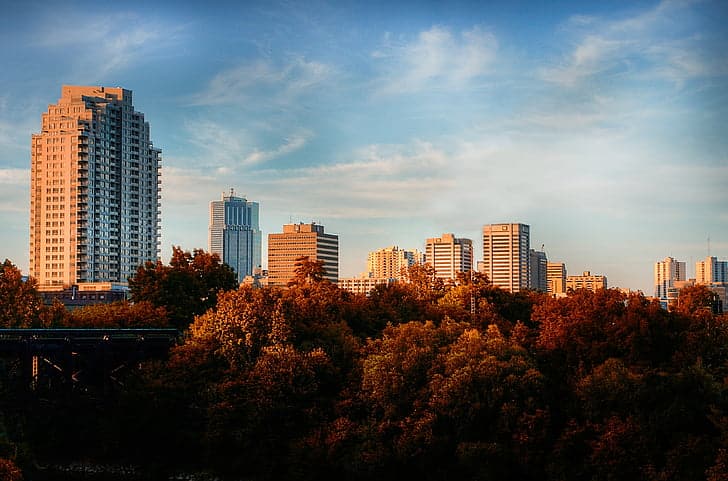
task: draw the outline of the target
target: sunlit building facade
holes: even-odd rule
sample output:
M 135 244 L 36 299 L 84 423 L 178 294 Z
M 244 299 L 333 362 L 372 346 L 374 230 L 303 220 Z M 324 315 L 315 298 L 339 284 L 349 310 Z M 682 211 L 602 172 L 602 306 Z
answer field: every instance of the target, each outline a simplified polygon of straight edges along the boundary
M 719 285 L 728 284 L 728 261 L 720 261 L 715 257 L 710 256 L 703 260 L 696 262 L 696 276 L 695 278 L 696 284 L 703 285 Z
M 402 279 L 406 277 L 404 274 L 407 268 L 415 264 L 420 264 L 424 262 L 424 254 L 417 250 L 410 250 L 400 249 L 397 245 L 372 251 L 368 254 L 367 265 L 367 271 L 372 278 L 389 279 Z
M 547 292 L 553 296 L 557 297 L 566 294 L 566 283 L 567 271 L 564 263 L 554 262 L 547 262 Z
M 339 238 L 336 234 L 325 233 L 324 226 L 314 223 L 300 223 L 296 224 L 284 224 L 282 233 L 273 233 L 268 235 L 268 286 L 286 286 L 295 276 L 295 268 L 296 258 L 305 257 L 312 261 L 322 261 L 325 272 L 324 278 L 336 284 L 338 280 L 339 264 Z
M 595 292 L 600 289 L 607 289 L 607 280 L 606 276 L 600 275 L 594 275 L 589 271 L 585 271 L 580 275 L 567 276 L 566 281 L 566 287 L 567 291 L 573 290 L 586 289 Z
M 677 300 L 679 289 L 676 284 L 686 280 L 686 266 L 685 262 L 678 261 L 671 257 L 667 257 L 663 260 L 655 263 L 654 270 L 655 297 L 665 306 L 672 304 Z
M 256 268 L 261 269 L 261 244 L 262 236 L 259 226 L 259 204 L 242 197 L 235 196 L 232 190 L 229 195 L 222 194 L 222 200 L 210 202 L 210 220 L 208 242 L 210 252 L 218 254 L 224 263 L 230 266 L 236 273 L 239 283 L 243 281 L 246 276 L 252 276 Z
M 441 237 L 435 238 L 428 238 L 426 241 L 425 256 L 425 262 L 434 268 L 436 277 L 445 280 L 456 280 L 458 273 L 468 273 L 472 272 L 473 262 L 472 240 L 465 238 L 456 238 L 452 233 L 445 233 Z
M 530 225 L 518 223 L 505 223 L 503 224 L 492 224 L 483 226 L 483 259 L 481 272 L 486 275 L 493 285 L 512 292 L 518 292 L 529 288 L 530 274 Z
M 150 127 L 143 114 L 134 109 L 131 91 L 117 87 L 63 86 L 60 99 L 42 115 L 41 132 L 31 137 L 30 275 L 37 279 L 40 290 L 51 290 L 82 283 L 125 283 L 145 261 L 157 261 L 159 252 L 160 220 L 160 173 L 161 151 L 153 146 L 150 136 Z

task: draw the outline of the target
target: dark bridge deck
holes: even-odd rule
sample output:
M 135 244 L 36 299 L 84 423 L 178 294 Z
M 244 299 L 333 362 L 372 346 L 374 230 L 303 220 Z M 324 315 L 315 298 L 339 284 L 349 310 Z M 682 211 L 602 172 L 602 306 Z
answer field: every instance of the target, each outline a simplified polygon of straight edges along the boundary
M 113 385 L 123 386 L 125 377 L 131 372 L 137 370 L 143 361 L 166 356 L 169 350 L 178 340 L 180 333 L 175 329 L 0 329 L 0 358 L 9 359 L 20 371 L 24 384 L 34 390 L 39 388 L 54 389 L 66 388 L 83 389 L 102 387 L 106 389 Z

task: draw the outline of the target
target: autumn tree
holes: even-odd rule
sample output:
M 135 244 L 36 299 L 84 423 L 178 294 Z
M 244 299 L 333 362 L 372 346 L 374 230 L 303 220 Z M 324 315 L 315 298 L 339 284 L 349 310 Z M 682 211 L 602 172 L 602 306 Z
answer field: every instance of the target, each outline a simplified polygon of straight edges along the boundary
M 148 262 L 138 268 L 135 276 L 129 279 L 132 302 L 148 301 L 157 307 L 163 307 L 167 312 L 172 325 L 181 329 L 186 328 L 195 316 L 203 313 L 215 305 L 219 291 L 235 289 L 237 285 L 237 279 L 233 270 L 221 261 L 217 254 L 211 254 L 197 248 L 191 253 L 175 246 L 168 267 L 160 262 Z
M 128 301 L 120 301 L 115 303 L 90 305 L 71 311 L 64 322 L 64 327 L 85 328 L 157 328 L 168 327 L 169 323 L 165 307 L 155 307 L 150 301 L 141 301 L 133 304 Z
M 23 281 L 21 271 L 7 258 L 0 266 L 0 328 L 19 328 L 40 327 L 41 313 L 43 309 L 43 303 L 37 291 L 35 281 L 31 278 Z

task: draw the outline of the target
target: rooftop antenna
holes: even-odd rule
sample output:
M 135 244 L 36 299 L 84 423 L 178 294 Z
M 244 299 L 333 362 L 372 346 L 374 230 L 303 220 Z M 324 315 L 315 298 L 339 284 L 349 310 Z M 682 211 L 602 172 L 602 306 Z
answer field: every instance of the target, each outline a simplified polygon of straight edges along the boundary
M 711 255 L 710 239 L 710 235 L 708 235 L 707 239 L 707 243 L 708 257 L 712 256 Z
M 234 188 L 231 187 L 230 190 L 230 196 L 233 197 L 234 195 Z

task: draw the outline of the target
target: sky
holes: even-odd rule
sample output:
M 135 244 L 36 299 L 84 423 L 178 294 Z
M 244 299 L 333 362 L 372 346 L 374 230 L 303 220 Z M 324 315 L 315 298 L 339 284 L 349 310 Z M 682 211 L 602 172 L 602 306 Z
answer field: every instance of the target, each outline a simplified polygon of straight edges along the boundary
M 545 248 L 549 261 L 565 262 L 569 275 L 586 271 L 607 276 L 609 285 L 653 292 L 653 265 L 669 255 L 687 263 L 688 276 L 694 275 L 694 262 L 709 255 L 728 259 L 728 47 L 728 3 L 721 1 L 560 1 L 392 2 L 364 1 L 158 2 L 0 1 L 0 259 L 7 258 L 28 273 L 30 142 L 48 105 L 58 102 L 62 84 L 117 86 L 132 90 L 135 109 L 145 114 L 155 146 L 162 149 L 162 259 L 168 260 L 172 246 L 207 249 L 209 203 L 231 189 L 260 204 L 264 264 L 267 233 L 281 232 L 284 223 L 316 221 L 340 238 L 340 276 L 355 276 L 365 270 L 367 252 L 392 245 L 423 250 L 425 239 L 450 233 L 473 240 L 476 261 L 482 258 L 482 225 L 518 221 L 531 226 L 531 248 Z

